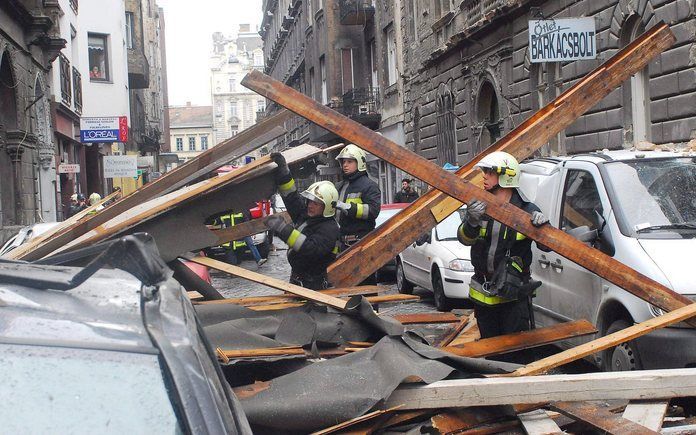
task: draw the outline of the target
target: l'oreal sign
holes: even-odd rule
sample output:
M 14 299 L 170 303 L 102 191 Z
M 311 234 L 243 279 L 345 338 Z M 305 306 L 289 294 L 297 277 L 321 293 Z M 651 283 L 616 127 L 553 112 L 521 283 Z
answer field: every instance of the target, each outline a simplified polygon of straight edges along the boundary
M 126 116 L 113 116 L 111 117 L 83 117 L 80 122 L 81 130 L 81 142 L 86 143 L 103 143 L 128 142 L 128 124 Z
M 595 19 L 591 18 L 578 18 L 543 20 L 529 20 L 529 59 L 533 63 L 567 61 L 596 58 L 595 25 Z

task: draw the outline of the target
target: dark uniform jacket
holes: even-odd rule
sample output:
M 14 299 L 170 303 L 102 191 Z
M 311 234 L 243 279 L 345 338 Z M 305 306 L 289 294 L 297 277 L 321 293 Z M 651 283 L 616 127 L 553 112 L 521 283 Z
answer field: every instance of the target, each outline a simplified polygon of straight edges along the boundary
M 402 189 L 395 195 L 394 200 L 395 203 L 411 203 L 415 201 L 419 197 L 418 193 L 413 190 L 413 189 L 408 192 L 406 192 Z
M 341 236 L 355 236 L 362 237 L 374 229 L 376 224 L 375 220 L 381 209 L 381 193 L 377 184 L 369 178 L 366 171 L 357 171 L 349 176 L 345 177 L 343 182 L 338 186 L 339 200 L 345 203 L 351 204 L 351 208 L 347 211 L 337 210 L 338 221 L 340 228 Z
M 333 217 L 308 217 L 306 213 L 306 203 L 297 191 L 293 191 L 282 197 L 296 229 L 304 236 L 294 240 L 291 238 L 292 229 L 286 234 L 279 234 L 286 242 L 290 237 L 293 244 L 288 251 L 288 259 L 293 273 L 305 278 L 317 277 L 326 275 L 328 265 L 335 260 L 338 249 L 338 242 L 340 234 L 338 226 Z
M 511 256 L 519 256 L 522 260 L 523 273 L 529 277 L 532 258 L 531 244 L 532 240 L 521 234 L 492 219 L 485 214 L 480 226 L 474 227 L 467 222 L 461 224 L 458 231 L 458 238 L 461 243 L 471 247 L 471 259 L 475 272 L 474 278 L 479 282 L 483 282 L 483 278 L 490 279 L 495 269 L 502 261 L 509 246 Z M 529 213 L 541 210 L 534 204 L 523 200 L 516 188 L 509 202 Z

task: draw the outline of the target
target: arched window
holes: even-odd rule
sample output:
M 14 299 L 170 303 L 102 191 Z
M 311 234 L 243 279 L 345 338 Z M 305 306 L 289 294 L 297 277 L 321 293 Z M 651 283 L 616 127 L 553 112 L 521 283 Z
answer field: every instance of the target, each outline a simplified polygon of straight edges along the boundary
M 643 141 L 650 141 L 651 135 L 650 101 L 649 86 L 649 74 L 648 65 L 642 70 L 634 75 L 623 85 L 624 99 L 624 111 L 625 129 L 632 125 L 633 137 L 633 144 Z M 634 14 L 627 19 L 623 29 L 622 28 L 621 43 L 623 48 L 644 32 L 644 28 L 640 15 Z
M 499 111 L 498 99 L 494 87 L 490 81 L 484 81 L 479 91 L 477 106 L 477 118 L 478 122 L 481 127 L 480 136 L 476 153 L 479 153 L 487 148 L 501 137 L 501 121 Z
M 449 89 L 443 89 L 439 94 L 436 101 L 437 119 L 436 128 L 437 126 L 437 158 L 438 164 L 442 166 L 446 163 L 457 165 L 457 160 L 454 111 L 454 97 L 452 93 Z
M 5 52 L 0 55 L 0 125 L 5 131 L 16 130 L 18 127 L 18 122 L 16 100 L 16 85 L 12 71 L 9 53 Z
M 0 145 L 5 138 L 7 131 L 17 130 L 18 126 L 18 121 L 16 101 L 16 83 L 14 79 L 9 53 L 7 52 L 0 52 Z M 14 225 L 18 223 L 15 209 L 16 199 L 15 176 L 6 176 L 0 184 L 0 225 Z M 15 174 L 11 157 L 4 149 L 0 153 L 0 173 L 5 174 Z M 0 149 L 5 148 L 0 146 Z

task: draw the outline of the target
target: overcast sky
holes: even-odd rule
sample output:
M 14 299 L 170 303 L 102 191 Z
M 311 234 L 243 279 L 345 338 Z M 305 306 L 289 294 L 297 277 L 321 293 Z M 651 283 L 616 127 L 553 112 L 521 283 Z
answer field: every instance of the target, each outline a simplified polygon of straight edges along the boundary
M 195 105 L 211 105 L 209 75 L 209 54 L 212 48 L 212 33 L 218 31 L 228 34 L 236 34 L 240 23 L 250 23 L 253 32 L 260 24 L 262 15 L 261 0 L 157 0 L 157 4 L 164 9 L 165 17 L 168 71 L 169 105 L 183 105 L 190 101 Z

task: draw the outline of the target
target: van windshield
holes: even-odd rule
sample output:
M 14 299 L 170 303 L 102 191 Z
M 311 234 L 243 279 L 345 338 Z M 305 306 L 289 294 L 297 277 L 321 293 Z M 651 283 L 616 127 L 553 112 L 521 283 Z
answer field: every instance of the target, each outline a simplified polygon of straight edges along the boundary
M 641 238 L 696 238 L 696 157 L 684 157 L 682 158 L 665 158 L 609 162 L 605 164 L 615 196 L 618 214 L 623 220 L 623 226 L 630 236 Z

